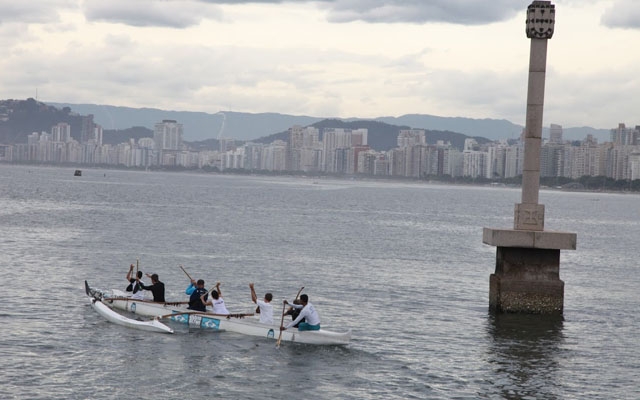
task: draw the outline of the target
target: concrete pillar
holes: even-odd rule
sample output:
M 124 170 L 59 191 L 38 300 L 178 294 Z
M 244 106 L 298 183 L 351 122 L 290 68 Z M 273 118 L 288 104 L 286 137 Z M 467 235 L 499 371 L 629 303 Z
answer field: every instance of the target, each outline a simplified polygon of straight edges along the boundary
M 514 229 L 483 228 L 483 242 L 497 247 L 495 274 L 490 275 L 490 309 L 500 312 L 509 312 L 552 314 L 563 313 L 564 283 L 559 277 L 560 249 L 576 249 L 576 233 L 544 231 L 544 205 L 539 204 L 540 155 L 541 147 L 547 48 L 547 43 L 553 34 L 555 23 L 555 6 L 549 1 L 534 1 L 527 9 L 526 32 L 531 41 L 526 117 L 524 158 L 521 203 L 515 205 Z
M 525 135 L 525 140 L 521 203 L 515 205 L 514 220 L 514 229 L 519 229 L 540 231 L 544 230 L 544 205 L 538 204 L 539 196 L 540 156 L 541 148 L 547 51 L 547 43 L 553 34 L 555 19 L 555 7 L 548 1 L 534 1 L 529 7 L 527 13 L 527 37 L 531 38 L 528 83 Z

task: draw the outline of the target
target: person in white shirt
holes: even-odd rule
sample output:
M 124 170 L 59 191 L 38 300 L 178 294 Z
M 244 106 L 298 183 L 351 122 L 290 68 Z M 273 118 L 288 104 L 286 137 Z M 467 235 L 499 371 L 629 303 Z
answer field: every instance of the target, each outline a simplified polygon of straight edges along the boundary
M 216 290 L 211 291 L 211 299 L 205 302 L 204 295 L 201 296 L 201 299 L 205 305 L 209 305 L 212 306 L 212 313 L 217 314 L 224 315 L 228 315 L 230 314 L 225 305 L 225 303 L 220 290 L 220 282 L 216 282 Z
M 285 326 L 280 328 L 283 330 L 293 327 L 298 323 L 298 331 L 307 331 L 320 330 L 320 318 L 314 306 L 308 301 L 308 297 L 305 293 L 300 296 L 300 305 L 296 304 L 290 304 L 293 308 L 301 310 L 297 318 L 290 322 Z M 283 303 L 289 304 L 286 299 Z M 305 322 L 299 322 L 304 318 Z
M 264 299 L 265 300 L 258 300 L 254 287 L 254 283 L 250 283 L 249 286 L 251 290 L 251 297 L 253 302 L 258 305 L 260 312 L 260 322 L 266 324 L 273 324 L 273 308 L 271 304 L 270 304 L 273 297 L 271 293 L 266 293 Z
M 144 293 L 141 286 L 145 284 L 140 280 L 143 275 L 142 271 L 138 271 L 135 275 L 133 274 L 134 264 L 131 264 L 126 278 L 129 283 L 126 289 L 127 292 L 132 292 L 131 299 L 142 300 L 144 299 Z M 134 277 L 137 276 L 138 280 Z

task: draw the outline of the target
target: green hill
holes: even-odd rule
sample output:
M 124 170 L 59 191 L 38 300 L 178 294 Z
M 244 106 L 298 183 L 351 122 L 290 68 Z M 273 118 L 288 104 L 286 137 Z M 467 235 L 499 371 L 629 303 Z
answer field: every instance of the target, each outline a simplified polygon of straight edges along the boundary
M 70 124 L 72 137 L 78 140 L 81 130 L 82 116 L 72 113 L 70 108 L 66 107 L 61 109 L 38 102 L 32 98 L 25 100 L 14 100 L 12 99 L 0 101 L 0 143 L 10 144 L 17 143 L 26 143 L 28 135 L 34 132 L 50 132 L 52 126 L 62 122 Z

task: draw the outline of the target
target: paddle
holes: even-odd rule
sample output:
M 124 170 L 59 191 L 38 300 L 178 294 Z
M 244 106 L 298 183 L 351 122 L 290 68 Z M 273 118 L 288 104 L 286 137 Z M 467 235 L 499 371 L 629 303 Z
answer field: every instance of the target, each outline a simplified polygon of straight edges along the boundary
M 283 307 L 281 321 L 280 328 L 280 332 L 279 337 L 276 344 L 276 347 L 279 349 L 282 336 L 283 329 L 283 322 L 285 314 L 285 308 L 286 304 L 283 300 Z M 301 292 L 304 288 L 304 286 L 300 288 L 300 289 L 297 293 L 295 299 L 296 300 L 297 300 Z
M 248 313 L 226 314 L 221 314 L 209 313 L 194 311 L 184 311 L 186 312 L 172 313 L 154 317 L 153 319 L 159 319 L 170 318 L 174 316 L 190 314 L 196 315 L 211 316 L 231 318 L 242 318 L 246 316 L 253 316 L 253 313 Z
M 113 296 L 104 298 L 104 301 L 112 302 L 115 301 L 128 301 L 142 303 L 146 303 L 161 304 L 167 306 L 175 306 L 189 304 L 189 301 L 169 302 L 154 302 L 153 300 L 141 299 L 132 299 L 131 297 L 121 296 Z
M 207 294 L 210 295 L 212 291 L 219 287 L 220 283 L 221 282 L 217 281 L 215 286 L 210 289 Z M 220 292 L 218 289 L 218 293 L 220 294 Z
M 283 330 L 283 322 L 285 313 L 284 312 L 286 304 L 284 300 L 283 301 L 283 307 L 281 321 L 280 327 L 280 331 L 278 339 L 276 344 L 276 348 L 279 348 L 281 342 Z
M 299 291 L 298 291 L 294 300 L 295 303 L 295 300 L 298 300 L 300 294 L 304 288 L 304 287 L 305 286 L 301 287 Z
M 191 277 L 183 267 L 184 266 L 180 265 L 179 266 L 189 279 L 190 281 L 194 281 L 193 280 Z
M 217 282 L 216 286 L 212 287 L 208 292 L 200 297 L 203 304 L 205 304 L 204 297 L 205 295 L 208 296 L 211 294 L 213 290 L 214 290 L 219 286 L 220 282 Z
M 305 286 L 301 287 L 299 291 L 298 291 L 296 296 L 295 299 L 296 300 L 297 300 L 301 292 L 304 288 L 304 287 Z

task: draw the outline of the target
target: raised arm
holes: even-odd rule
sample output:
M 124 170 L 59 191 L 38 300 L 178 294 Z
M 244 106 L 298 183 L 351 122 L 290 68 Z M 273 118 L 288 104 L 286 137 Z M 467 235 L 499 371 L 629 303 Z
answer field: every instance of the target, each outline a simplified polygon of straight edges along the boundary
M 134 264 L 132 264 L 131 263 L 130 268 L 128 272 L 126 277 L 127 281 L 131 281 L 130 280 L 132 277 L 133 270 L 134 268 Z
M 185 294 L 190 295 L 195 291 L 196 287 L 196 281 L 193 279 L 191 279 L 190 285 L 186 288 L 185 293 Z
M 253 302 L 256 303 L 257 303 L 257 296 L 255 292 L 254 285 L 253 283 L 250 283 L 249 286 L 251 290 L 251 297 Z
M 216 284 L 216 289 L 218 293 L 219 296 L 222 297 L 223 297 L 220 289 L 220 283 L 219 280 Z

